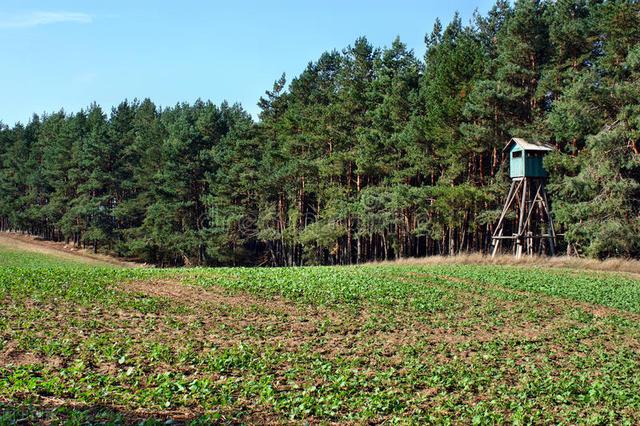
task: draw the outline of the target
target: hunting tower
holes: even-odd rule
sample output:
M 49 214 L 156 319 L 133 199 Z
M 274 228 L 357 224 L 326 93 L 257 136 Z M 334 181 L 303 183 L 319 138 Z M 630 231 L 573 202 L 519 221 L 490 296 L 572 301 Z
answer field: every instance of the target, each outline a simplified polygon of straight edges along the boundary
M 519 258 L 525 253 L 530 256 L 535 253 L 542 254 L 548 251 L 551 256 L 555 254 L 556 235 L 550 210 L 550 206 L 545 184 L 548 174 L 543 166 L 543 157 L 554 149 L 546 144 L 529 142 L 520 138 L 512 138 L 506 145 L 503 152 L 508 152 L 509 158 L 509 170 L 512 181 L 506 200 L 492 238 L 492 258 L 499 250 L 503 240 L 510 240 L 513 253 Z M 506 220 L 507 214 L 512 207 L 515 207 L 515 221 Z

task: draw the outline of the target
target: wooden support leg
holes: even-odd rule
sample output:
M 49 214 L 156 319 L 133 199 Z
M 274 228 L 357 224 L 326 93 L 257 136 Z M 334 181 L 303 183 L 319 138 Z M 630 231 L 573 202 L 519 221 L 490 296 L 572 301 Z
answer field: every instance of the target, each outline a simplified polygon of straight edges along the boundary
M 498 251 L 501 244 L 501 240 L 500 238 L 502 235 L 504 226 L 503 222 L 506 215 L 514 199 L 520 184 L 521 184 L 521 181 L 512 181 L 509 192 L 502 211 L 496 228 L 492 237 L 492 259 L 496 255 Z
M 552 215 L 551 217 L 550 207 L 546 190 L 542 185 L 542 191 L 543 207 L 546 215 L 548 219 L 549 226 L 548 235 L 549 247 L 551 256 L 555 256 L 555 246 L 556 238 L 554 225 Z
M 528 210 L 526 219 L 522 227 L 522 234 L 526 236 L 525 243 L 526 251 L 527 255 L 533 255 L 534 238 L 534 234 L 531 230 L 531 223 L 533 215 L 537 205 L 542 202 L 542 198 L 540 194 L 541 190 L 541 186 L 538 182 L 536 191 L 533 200 L 527 200 L 526 205 Z M 530 184 L 532 185 L 536 185 L 535 181 Z M 529 188 L 529 193 L 530 193 L 533 188 Z
M 516 237 L 517 239 L 516 254 L 516 258 L 521 258 L 523 249 L 524 230 L 523 226 L 524 222 L 524 217 L 526 213 L 527 205 L 527 193 L 528 179 L 523 177 L 522 194 L 519 217 L 518 229 Z

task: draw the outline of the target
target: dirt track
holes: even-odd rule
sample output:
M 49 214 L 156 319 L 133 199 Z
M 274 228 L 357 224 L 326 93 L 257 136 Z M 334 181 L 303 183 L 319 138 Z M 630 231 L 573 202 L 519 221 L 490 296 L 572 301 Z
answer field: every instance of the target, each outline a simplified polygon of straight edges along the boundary
M 75 248 L 62 243 L 41 240 L 32 236 L 18 233 L 0 232 L 0 246 L 50 255 L 58 257 L 96 265 L 112 265 L 124 267 L 130 267 L 143 266 L 132 262 L 123 261 L 116 258 L 100 254 L 95 254 L 85 250 Z

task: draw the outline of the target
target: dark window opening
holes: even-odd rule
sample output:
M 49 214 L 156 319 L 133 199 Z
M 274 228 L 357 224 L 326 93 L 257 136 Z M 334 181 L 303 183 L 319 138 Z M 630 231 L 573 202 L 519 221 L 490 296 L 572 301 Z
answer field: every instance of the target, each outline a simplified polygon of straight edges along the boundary
M 522 157 L 522 151 L 515 151 L 512 156 L 514 157 L 512 158 L 518 158 Z

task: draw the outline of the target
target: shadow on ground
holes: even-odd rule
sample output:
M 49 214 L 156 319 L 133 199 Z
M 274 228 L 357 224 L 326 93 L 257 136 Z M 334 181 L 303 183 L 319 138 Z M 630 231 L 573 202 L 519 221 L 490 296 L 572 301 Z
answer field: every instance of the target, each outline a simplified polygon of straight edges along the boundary
M 83 405 L 68 403 L 25 402 L 20 404 L 0 402 L 0 426 L 9 425 L 55 424 L 76 425 L 98 424 L 103 425 L 181 425 L 236 424 L 236 422 L 227 420 L 222 416 L 214 414 L 205 415 L 187 412 L 156 412 L 121 409 L 104 405 Z

